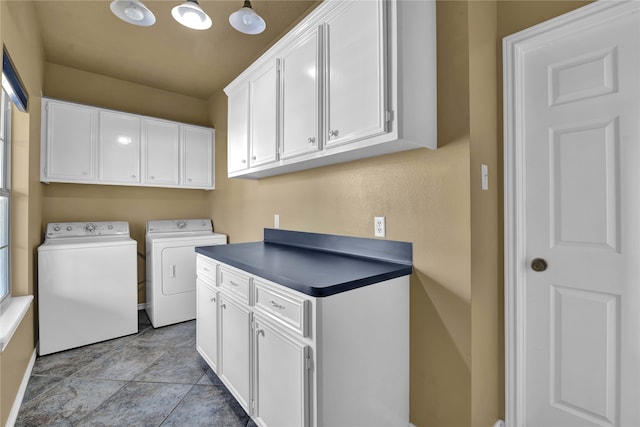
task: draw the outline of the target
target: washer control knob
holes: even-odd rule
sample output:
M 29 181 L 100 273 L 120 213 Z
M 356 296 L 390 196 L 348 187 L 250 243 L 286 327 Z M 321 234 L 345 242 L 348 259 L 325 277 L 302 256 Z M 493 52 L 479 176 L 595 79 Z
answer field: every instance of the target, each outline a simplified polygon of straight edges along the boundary
M 55 226 L 54 225 L 53 230 L 57 232 L 60 231 L 60 227 L 59 226 Z
M 89 233 L 93 233 L 96 229 L 96 225 L 91 223 L 89 223 L 85 225 L 84 230 Z
M 178 221 L 176 224 L 179 229 L 181 229 L 185 228 L 187 224 L 186 223 L 185 221 Z
M 67 226 L 66 229 L 68 231 L 72 231 L 73 227 L 72 229 L 72 226 Z
M 114 229 L 113 228 L 113 225 L 108 225 L 107 229 L 108 228 L 110 230 Z

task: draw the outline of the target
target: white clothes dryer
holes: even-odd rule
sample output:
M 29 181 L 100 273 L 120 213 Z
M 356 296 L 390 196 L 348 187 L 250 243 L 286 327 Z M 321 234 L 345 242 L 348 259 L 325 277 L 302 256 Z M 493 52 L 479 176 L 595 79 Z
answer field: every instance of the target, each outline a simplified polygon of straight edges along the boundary
M 196 315 L 196 258 L 195 247 L 227 244 L 227 235 L 214 233 L 211 221 L 207 219 L 188 219 L 186 220 L 159 220 L 147 222 L 146 243 L 146 311 L 154 328 L 194 319 Z
M 45 241 L 38 249 L 38 272 L 39 354 L 43 355 L 98 342 L 138 332 L 137 299 L 137 242 L 130 238 L 128 222 L 69 222 L 65 223 L 51 223 L 47 225 Z

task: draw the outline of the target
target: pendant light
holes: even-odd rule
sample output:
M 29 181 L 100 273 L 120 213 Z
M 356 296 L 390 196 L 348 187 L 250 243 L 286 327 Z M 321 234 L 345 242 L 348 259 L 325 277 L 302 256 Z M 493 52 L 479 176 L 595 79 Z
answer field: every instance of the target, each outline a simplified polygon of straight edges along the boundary
M 245 0 L 243 7 L 230 15 L 229 21 L 233 28 L 242 33 L 253 35 L 262 33 L 266 29 L 266 24 L 263 18 L 258 15 L 253 9 L 249 0 Z
M 174 19 L 181 24 L 186 27 L 197 30 L 206 30 L 212 26 L 212 20 L 201 8 L 196 0 L 188 0 L 183 3 L 173 8 L 171 13 Z
M 139 0 L 113 0 L 110 5 L 110 10 L 119 18 L 128 23 L 139 26 L 150 26 L 155 23 L 156 19 L 153 13 Z

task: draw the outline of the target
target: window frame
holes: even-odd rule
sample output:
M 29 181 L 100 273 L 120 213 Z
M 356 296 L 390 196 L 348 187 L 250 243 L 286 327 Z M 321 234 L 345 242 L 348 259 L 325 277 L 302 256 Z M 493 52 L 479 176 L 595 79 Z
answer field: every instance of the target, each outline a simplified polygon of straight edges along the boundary
M 0 118 L 3 122 L 4 126 L 0 127 L 3 133 L 0 138 L 4 140 L 3 147 L 0 147 L 4 152 L 2 156 L 3 165 L 0 165 L 0 173 L 4 174 L 0 182 L 0 196 L 6 197 L 8 201 L 7 212 L 7 230 L 7 246 L 8 251 L 7 256 L 7 288 L 6 292 L 0 288 L 0 303 L 3 303 L 11 298 L 12 293 L 11 254 L 11 117 L 12 101 L 3 87 L 0 96 Z

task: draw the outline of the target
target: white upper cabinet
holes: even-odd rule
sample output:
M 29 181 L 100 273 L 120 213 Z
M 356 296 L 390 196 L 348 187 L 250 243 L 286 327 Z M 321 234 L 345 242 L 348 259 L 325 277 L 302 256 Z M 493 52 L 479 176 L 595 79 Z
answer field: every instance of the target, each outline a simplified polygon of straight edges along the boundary
M 326 146 L 329 147 L 385 133 L 385 117 L 387 104 L 385 90 L 385 70 L 384 3 L 376 1 L 345 2 L 345 7 L 338 10 L 326 20 L 325 29 L 327 49 L 326 98 L 327 105 L 326 130 Z
M 214 133 L 213 129 L 193 126 L 181 125 L 182 131 L 183 158 L 182 177 L 182 182 L 185 186 L 193 188 L 201 187 L 204 188 L 213 188 L 213 182 L 214 146 L 213 141 L 214 137 Z
M 249 82 L 250 92 L 250 148 L 251 156 L 249 164 L 252 166 L 257 166 L 277 161 L 277 90 L 278 86 L 277 77 L 276 61 L 274 60 L 263 69 Z
M 41 182 L 64 182 L 204 189 L 214 189 L 214 162 L 215 134 L 213 129 L 55 100 L 43 98 L 41 166 Z
M 228 128 L 227 133 L 228 145 L 227 160 L 228 174 L 230 174 L 247 169 L 249 167 L 248 160 L 248 145 L 249 113 L 249 85 L 247 81 L 240 85 L 232 92 L 228 93 Z
M 104 111 L 99 111 L 99 130 L 98 135 L 99 157 L 99 180 L 112 182 L 135 183 L 140 182 L 140 143 L 141 121 L 139 117 L 123 113 Z
M 318 129 L 320 104 L 319 89 L 320 40 L 318 27 L 314 27 L 288 50 L 284 52 L 280 60 L 282 120 L 281 124 L 282 134 L 280 157 L 285 159 L 304 154 L 318 151 L 321 145 Z
M 97 111 L 91 108 L 75 104 L 61 103 L 45 103 L 43 105 L 42 142 L 41 177 L 42 182 L 54 181 L 77 182 L 94 182 L 97 176 L 95 166 L 96 154 L 96 141 Z
M 179 185 L 179 166 L 178 162 L 179 154 L 179 143 L 180 139 L 179 124 L 162 120 L 150 119 L 143 119 L 144 150 L 144 163 L 146 166 L 144 182 L 153 185 Z
M 229 101 L 228 177 L 258 178 L 417 148 L 437 149 L 436 114 L 436 25 L 434 0 L 326 0 L 225 88 Z M 280 157 L 266 162 L 252 162 L 248 159 L 239 167 L 234 167 L 238 154 L 246 152 L 246 136 L 248 111 L 263 110 L 266 104 L 277 105 L 276 129 Z M 239 97 L 259 71 L 280 61 L 278 81 L 280 87 L 269 104 L 262 96 L 257 102 L 254 96 Z M 272 114 L 259 117 L 266 121 Z

